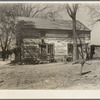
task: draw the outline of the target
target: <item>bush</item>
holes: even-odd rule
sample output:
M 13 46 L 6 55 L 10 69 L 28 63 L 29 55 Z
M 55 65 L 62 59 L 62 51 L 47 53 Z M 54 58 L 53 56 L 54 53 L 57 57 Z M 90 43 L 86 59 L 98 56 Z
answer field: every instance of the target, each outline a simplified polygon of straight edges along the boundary
M 21 61 L 23 65 L 24 64 L 39 64 L 39 60 L 37 59 L 27 58 Z
M 44 61 L 45 59 L 46 61 L 48 57 L 46 53 L 41 53 L 38 55 L 39 59 L 40 59 Z

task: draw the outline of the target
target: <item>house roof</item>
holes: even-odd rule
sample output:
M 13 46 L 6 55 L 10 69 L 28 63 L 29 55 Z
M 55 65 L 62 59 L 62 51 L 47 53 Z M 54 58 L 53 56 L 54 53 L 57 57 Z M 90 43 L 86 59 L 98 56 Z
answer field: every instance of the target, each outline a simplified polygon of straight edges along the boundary
M 18 17 L 18 21 L 22 21 L 26 22 L 25 25 L 32 25 L 35 27 L 33 28 L 40 29 L 55 29 L 58 30 L 56 29 L 61 30 L 72 30 L 72 21 L 70 20 L 65 20 L 57 19 L 53 21 L 53 20 L 42 18 L 36 18 L 22 17 Z M 79 21 L 77 20 L 76 24 L 76 28 L 77 30 L 90 31 L 90 29 L 88 28 L 83 24 Z

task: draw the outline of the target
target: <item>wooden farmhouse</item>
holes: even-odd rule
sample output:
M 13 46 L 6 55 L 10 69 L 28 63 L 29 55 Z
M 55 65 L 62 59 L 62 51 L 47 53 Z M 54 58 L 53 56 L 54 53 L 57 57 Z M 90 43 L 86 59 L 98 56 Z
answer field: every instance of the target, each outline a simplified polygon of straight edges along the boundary
M 29 58 L 45 60 L 49 60 L 49 62 L 52 58 L 56 61 L 64 61 L 64 58 L 70 56 L 68 55 L 72 55 L 73 41 L 72 21 L 70 20 L 60 20 L 62 19 L 52 20 L 40 18 L 35 18 L 21 17 L 18 19 L 17 30 L 17 47 L 20 48 L 20 57 L 21 61 L 23 59 Z M 79 21 L 77 21 L 77 23 L 76 27 L 78 36 L 77 40 L 78 46 L 86 44 L 87 46 L 90 42 L 90 30 L 83 24 Z

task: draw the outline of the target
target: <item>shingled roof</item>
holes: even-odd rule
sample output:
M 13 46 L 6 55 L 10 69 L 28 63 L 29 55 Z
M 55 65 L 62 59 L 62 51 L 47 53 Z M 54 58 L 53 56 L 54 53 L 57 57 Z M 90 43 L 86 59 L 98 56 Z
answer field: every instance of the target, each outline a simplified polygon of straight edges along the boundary
M 61 30 L 72 30 L 72 21 L 70 20 L 64 20 L 58 19 L 53 21 L 53 20 L 46 19 L 42 18 L 34 18 L 24 17 L 20 17 L 19 16 L 18 21 L 23 21 L 27 23 L 27 24 L 24 25 L 32 25 L 35 27 L 33 28 L 40 29 L 55 29 L 58 30 L 56 29 Z M 90 29 L 88 28 L 83 24 L 79 21 L 77 20 L 76 24 L 76 28 L 77 30 L 90 31 Z

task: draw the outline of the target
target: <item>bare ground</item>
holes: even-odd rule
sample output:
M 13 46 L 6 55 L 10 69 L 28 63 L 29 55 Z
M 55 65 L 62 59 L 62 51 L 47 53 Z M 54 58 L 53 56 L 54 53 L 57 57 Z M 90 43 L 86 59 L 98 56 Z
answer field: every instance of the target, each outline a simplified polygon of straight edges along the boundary
M 31 65 L 12 65 L 12 66 L 7 63 L 9 63 L 8 61 L 4 62 L 0 61 L 0 89 L 40 89 L 38 90 L 45 89 L 58 89 L 62 90 L 64 89 L 68 90 L 75 89 L 73 90 L 80 89 L 100 89 L 100 61 L 98 60 L 94 60 L 96 61 L 90 61 L 86 62 L 92 65 L 85 64 L 84 67 L 83 72 L 91 71 L 90 73 L 80 76 L 80 64 L 77 64 L 73 65 L 70 63 L 67 64 L 63 63 L 53 63 L 49 64 Z

